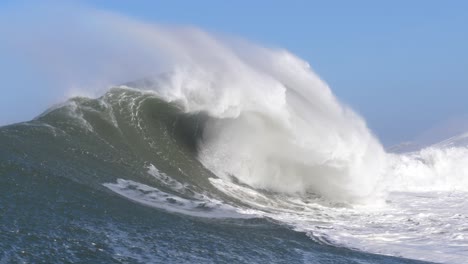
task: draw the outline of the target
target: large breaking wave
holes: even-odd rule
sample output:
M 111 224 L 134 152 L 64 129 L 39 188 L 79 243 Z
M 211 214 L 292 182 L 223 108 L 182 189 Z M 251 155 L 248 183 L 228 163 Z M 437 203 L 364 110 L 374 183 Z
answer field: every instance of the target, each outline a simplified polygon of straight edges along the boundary
M 179 68 L 162 83 L 156 85 L 155 91 L 168 101 L 181 103 L 185 112 L 192 113 L 204 112 L 210 117 L 204 127 L 203 136 L 198 143 L 198 157 L 203 164 L 217 175 L 226 179 L 233 176 L 242 182 L 254 187 L 274 191 L 292 193 L 302 193 L 311 192 L 322 195 L 334 200 L 347 201 L 366 198 L 373 194 L 384 165 L 383 151 L 381 147 L 366 127 L 365 122 L 348 108 L 341 105 L 332 94 L 329 88 L 312 72 L 306 63 L 286 51 L 263 50 L 261 57 L 262 65 L 257 64 L 227 48 L 224 52 L 213 56 L 219 56 L 220 64 L 197 64 Z
M 413 153 L 399 154 L 386 153 L 360 116 L 339 101 L 306 62 L 285 50 L 260 47 L 251 43 L 214 36 L 195 28 L 173 29 L 141 23 L 112 14 L 92 13 L 78 37 L 87 36 L 90 23 L 94 33 L 99 32 L 110 38 L 98 43 L 111 46 L 110 51 L 126 51 L 127 55 L 109 53 L 113 63 L 126 66 L 116 70 L 113 75 L 130 79 L 144 78 L 106 91 L 86 88 L 79 89 L 85 93 L 104 93 L 98 98 L 77 97 L 57 106 L 30 122 L 3 128 L 1 132 L 14 140 L 20 130 L 28 140 L 19 141 L 27 147 L 40 135 L 51 149 L 57 141 L 71 154 L 63 162 L 75 161 L 82 165 L 89 156 L 96 162 L 96 177 L 74 178 L 78 182 L 109 190 L 141 204 L 179 213 L 205 217 L 267 217 L 307 234 L 318 242 L 355 248 L 372 252 L 455 263 L 461 263 L 466 254 L 461 248 L 467 244 L 467 209 L 464 201 L 468 187 L 468 152 L 463 136 Z M 136 173 L 115 179 L 115 163 Z M 56 159 L 62 159 L 61 152 L 55 148 Z M 122 47 L 117 40 L 124 40 Z
M 459 145 L 433 146 L 417 152 L 403 154 L 381 153 L 387 164 L 373 181 L 375 187 L 366 199 L 358 189 L 342 194 L 327 193 L 329 185 L 325 184 L 326 191 L 320 191 L 320 181 L 314 181 L 316 170 L 300 176 L 310 178 L 314 185 L 298 185 L 301 179 L 289 176 L 285 170 L 283 175 L 277 175 L 274 184 L 258 185 L 238 176 L 235 171 L 229 172 L 229 163 L 221 173 L 211 167 L 210 153 L 206 154 L 205 144 L 209 143 L 219 122 L 224 125 L 222 117 L 214 117 L 206 112 L 187 112 L 182 103 L 168 103 L 153 91 L 130 88 L 126 87 L 114 88 L 98 99 L 75 98 L 49 111 L 32 122 L 9 127 L 3 130 L 4 134 L 15 135 L 7 130 L 31 132 L 32 143 L 27 141 L 22 144 L 36 144 L 34 140 L 39 135 L 47 135 L 48 140 L 40 139 L 39 150 L 43 144 L 58 144 L 57 155 L 61 155 L 62 148 L 72 152 L 72 156 L 66 156 L 62 162 L 85 163 L 82 159 L 90 158 L 97 164 L 89 169 L 102 171 L 91 179 L 80 176 L 74 180 L 98 189 L 103 186 L 124 197 L 143 205 L 191 216 L 214 218 L 246 218 L 259 217 L 273 219 L 298 231 L 307 233 L 313 240 L 323 244 L 348 247 L 370 252 L 443 262 L 462 263 L 465 257 L 463 248 L 466 243 L 467 218 L 466 197 L 466 165 L 468 148 Z M 237 156 L 236 150 L 244 151 L 249 148 L 237 148 L 237 144 L 256 143 L 251 141 L 244 133 L 245 142 L 225 142 L 230 148 L 222 154 Z M 240 117 L 228 117 L 228 126 L 221 126 L 221 130 L 231 128 L 233 133 Z M 276 187 L 281 181 L 286 185 L 296 184 L 300 187 Z M 342 192 L 350 190 L 339 186 L 334 190 Z M 219 134 L 214 134 L 215 143 L 221 138 Z M 238 166 L 228 155 L 226 160 Z M 121 175 L 122 166 L 128 174 Z M 345 178 L 338 178 L 346 186 Z M 210 144 L 208 149 L 218 146 Z M 246 125 L 240 121 L 240 128 Z M 58 157 L 51 156 L 52 161 Z

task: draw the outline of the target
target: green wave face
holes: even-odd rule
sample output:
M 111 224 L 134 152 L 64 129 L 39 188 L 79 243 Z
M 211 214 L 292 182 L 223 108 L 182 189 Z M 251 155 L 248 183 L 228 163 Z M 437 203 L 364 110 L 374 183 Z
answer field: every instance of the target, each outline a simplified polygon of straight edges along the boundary
M 96 188 L 101 188 L 101 184 L 121 178 L 134 180 L 149 184 L 158 184 L 148 176 L 146 167 L 151 163 L 161 171 L 182 182 L 186 182 L 201 188 L 210 186 L 207 179 L 214 176 L 197 161 L 197 142 L 201 140 L 203 124 L 207 117 L 202 114 L 192 115 L 184 114 L 176 104 L 165 102 L 153 95 L 135 90 L 114 88 L 98 99 L 74 98 L 62 105 L 57 106 L 32 121 L 4 127 L 0 131 L 1 155 L 12 164 L 23 166 L 22 162 L 28 163 L 28 167 L 41 168 L 58 172 L 69 179 Z M 22 160 L 23 155 L 28 157 Z

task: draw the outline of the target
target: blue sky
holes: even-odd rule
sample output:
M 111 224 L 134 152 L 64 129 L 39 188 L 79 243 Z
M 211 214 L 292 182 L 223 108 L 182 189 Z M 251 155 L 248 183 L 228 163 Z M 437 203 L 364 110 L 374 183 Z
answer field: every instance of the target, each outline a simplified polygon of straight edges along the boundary
M 239 36 L 267 46 L 276 46 L 288 49 L 310 63 L 313 68 L 330 86 L 339 99 L 350 105 L 366 119 L 370 127 L 384 143 L 388 145 L 412 139 L 435 126 L 448 121 L 468 116 L 468 1 L 288 1 L 143 1 L 94 0 L 90 1 L 74 1 L 80 4 L 120 13 L 137 19 L 156 23 L 194 25 L 209 31 Z M 42 95 L 40 84 L 35 87 L 31 86 L 38 76 L 35 72 L 24 65 L 5 47 L 0 44 L 0 70 L 3 74 L 2 96 L 0 100 L 0 124 L 30 118 L 39 113 L 33 102 Z M 16 5 L 15 1 L 1 1 L 0 12 Z M 29 2 L 24 1 L 20 4 L 27 7 Z

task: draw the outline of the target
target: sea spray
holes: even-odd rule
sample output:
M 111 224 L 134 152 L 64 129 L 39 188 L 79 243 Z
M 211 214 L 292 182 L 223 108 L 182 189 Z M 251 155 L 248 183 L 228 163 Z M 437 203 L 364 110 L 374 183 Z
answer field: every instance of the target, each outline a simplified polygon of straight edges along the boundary
M 283 50 L 263 50 L 262 58 L 269 62 L 267 67 L 262 67 L 248 58 L 227 49 L 229 56 L 222 54 L 222 58 L 234 57 L 232 62 L 222 61 L 223 67 L 210 63 L 202 63 L 179 69 L 169 78 L 157 85 L 159 94 L 167 100 L 180 103 L 188 113 L 205 112 L 211 116 L 204 129 L 204 134 L 199 146 L 199 159 L 218 176 L 228 179 L 233 176 L 239 180 L 254 187 L 280 192 L 297 193 L 313 192 L 334 200 L 353 202 L 373 195 L 385 165 L 385 155 L 380 145 L 367 128 L 363 120 L 351 110 L 338 102 L 329 89 L 302 60 Z

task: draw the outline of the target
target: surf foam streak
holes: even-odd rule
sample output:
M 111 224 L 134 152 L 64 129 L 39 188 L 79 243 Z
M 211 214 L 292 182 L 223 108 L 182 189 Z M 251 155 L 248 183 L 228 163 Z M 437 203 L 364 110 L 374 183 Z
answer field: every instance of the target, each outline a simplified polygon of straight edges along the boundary
M 158 183 L 175 194 L 168 193 L 154 187 L 130 180 L 118 179 L 116 183 L 103 183 L 104 186 L 118 194 L 130 200 L 147 206 L 161 209 L 172 212 L 199 217 L 220 218 L 251 218 L 247 215 L 238 213 L 236 208 L 203 194 L 195 192 L 192 186 L 178 182 L 159 170 L 154 165 L 150 164 L 147 168 L 147 173 L 153 177 Z
M 176 195 L 172 195 L 150 186 L 130 180 L 118 179 L 116 183 L 106 183 L 103 185 L 118 194 L 130 200 L 147 206 L 166 210 L 172 212 L 199 217 L 220 218 L 247 218 L 247 216 L 237 213 L 235 208 L 215 200 L 205 199 L 206 200 L 187 199 Z

